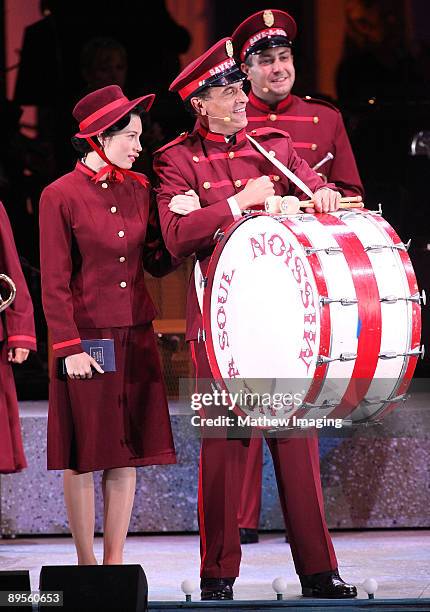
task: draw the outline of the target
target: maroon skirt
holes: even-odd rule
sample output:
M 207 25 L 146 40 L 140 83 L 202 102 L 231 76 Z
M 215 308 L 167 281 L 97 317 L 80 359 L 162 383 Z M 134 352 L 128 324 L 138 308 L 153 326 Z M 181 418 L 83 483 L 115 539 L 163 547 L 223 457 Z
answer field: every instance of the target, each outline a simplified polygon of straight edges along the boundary
M 11 473 L 19 471 L 27 466 L 23 448 L 18 407 L 16 392 L 12 369 L 11 365 L 7 362 L 7 356 L 8 350 L 5 342 L 0 342 L 0 473 Z
M 124 328 L 93 329 L 79 330 L 82 339 L 114 338 L 116 371 L 93 375 L 92 379 L 79 380 L 63 379 L 58 373 L 59 361 L 54 359 L 50 387 L 48 425 L 48 469 L 71 469 L 84 472 L 113 468 L 175 463 L 176 459 L 164 383 L 152 323 L 144 326 Z

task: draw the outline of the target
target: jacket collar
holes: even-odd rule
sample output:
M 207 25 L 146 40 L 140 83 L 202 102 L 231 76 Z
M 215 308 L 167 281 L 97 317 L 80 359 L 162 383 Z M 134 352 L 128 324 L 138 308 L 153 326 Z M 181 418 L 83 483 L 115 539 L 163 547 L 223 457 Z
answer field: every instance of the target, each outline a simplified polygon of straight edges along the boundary
M 229 137 L 225 135 L 212 132 L 208 130 L 201 125 L 199 125 L 197 129 L 198 132 L 203 139 L 225 144 L 229 143 Z M 246 129 L 244 128 L 234 134 L 236 143 L 239 143 L 245 140 L 246 136 Z
M 256 108 L 264 112 L 270 113 L 271 112 L 281 112 L 286 110 L 292 104 L 293 100 L 293 96 L 290 94 L 285 98 L 276 104 L 276 106 L 271 106 L 264 101 L 259 98 L 251 91 L 248 96 L 250 104 Z

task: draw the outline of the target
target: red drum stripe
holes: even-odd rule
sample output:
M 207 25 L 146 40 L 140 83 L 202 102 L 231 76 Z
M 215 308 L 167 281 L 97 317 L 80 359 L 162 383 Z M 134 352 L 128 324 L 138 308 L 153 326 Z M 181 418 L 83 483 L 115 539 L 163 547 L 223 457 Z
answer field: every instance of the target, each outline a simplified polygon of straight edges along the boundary
M 320 308 L 320 338 L 319 355 L 329 356 L 331 337 L 332 332 L 331 325 L 330 308 Z M 327 373 L 328 364 L 322 364 L 315 369 L 313 381 L 302 403 L 314 403 L 319 395 Z M 312 254 L 307 258 L 311 266 L 319 296 L 328 295 L 328 291 L 322 268 L 317 254 Z M 304 248 L 314 246 L 303 231 L 293 222 L 286 219 L 282 223 L 287 226 L 295 236 Z M 308 411 L 306 408 L 299 408 L 294 415 L 298 418 L 304 418 Z
M 331 215 L 323 214 L 318 216 L 319 223 L 332 229 L 332 234 L 342 250 L 351 272 L 353 282 L 358 302 L 358 313 L 360 329 L 358 337 L 357 355 L 350 381 L 340 404 L 330 413 L 330 417 L 339 418 L 348 416 L 352 411 L 364 398 L 370 386 L 378 363 L 381 341 L 382 316 L 379 299 L 375 301 L 375 297 L 380 295 L 371 262 L 361 242 L 345 223 Z

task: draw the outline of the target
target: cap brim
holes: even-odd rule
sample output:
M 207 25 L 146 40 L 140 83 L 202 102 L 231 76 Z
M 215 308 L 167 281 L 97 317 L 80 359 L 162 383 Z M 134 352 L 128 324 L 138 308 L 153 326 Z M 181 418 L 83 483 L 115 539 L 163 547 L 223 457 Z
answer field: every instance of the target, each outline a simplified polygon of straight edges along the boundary
M 92 123 L 84 129 L 75 134 L 75 137 L 80 138 L 87 138 L 99 134 L 107 129 L 138 106 L 142 106 L 140 112 L 148 112 L 153 104 L 155 98 L 155 94 L 148 94 L 125 103 L 121 106 L 100 118 Z
M 245 55 L 245 59 L 250 55 L 258 54 L 266 49 L 280 47 L 292 47 L 292 42 L 289 38 L 282 36 L 278 35 L 264 38 L 253 45 Z
M 204 85 L 188 96 L 188 100 L 192 97 L 197 96 L 199 92 L 209 87 L 223 87 L 246 79 L 247 75 L 241 71 L 239 67 L 236 65 L 229 71 L 225 72 L 221 75 L 218 75 L 206 80 Z

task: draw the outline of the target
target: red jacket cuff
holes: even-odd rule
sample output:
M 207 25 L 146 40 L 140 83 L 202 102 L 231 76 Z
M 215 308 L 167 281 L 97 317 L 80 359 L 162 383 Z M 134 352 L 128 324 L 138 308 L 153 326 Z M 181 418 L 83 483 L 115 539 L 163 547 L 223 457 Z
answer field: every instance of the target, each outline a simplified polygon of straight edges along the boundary
M 35 337 L 31 335 L 19 334 L 15 334 L 17 335 L 12 335 L 8 337 L 7 342 L 8 348 L 22 348 L 34 351 L 37 351 L 37 342 Z
M 61 342 L 54 343 L 52 346 L 55 358 L 61 358 L 80 353 L 84 352 L 82 347 L 80 338 L 76 338 L 74 339 L 68 340 Z

